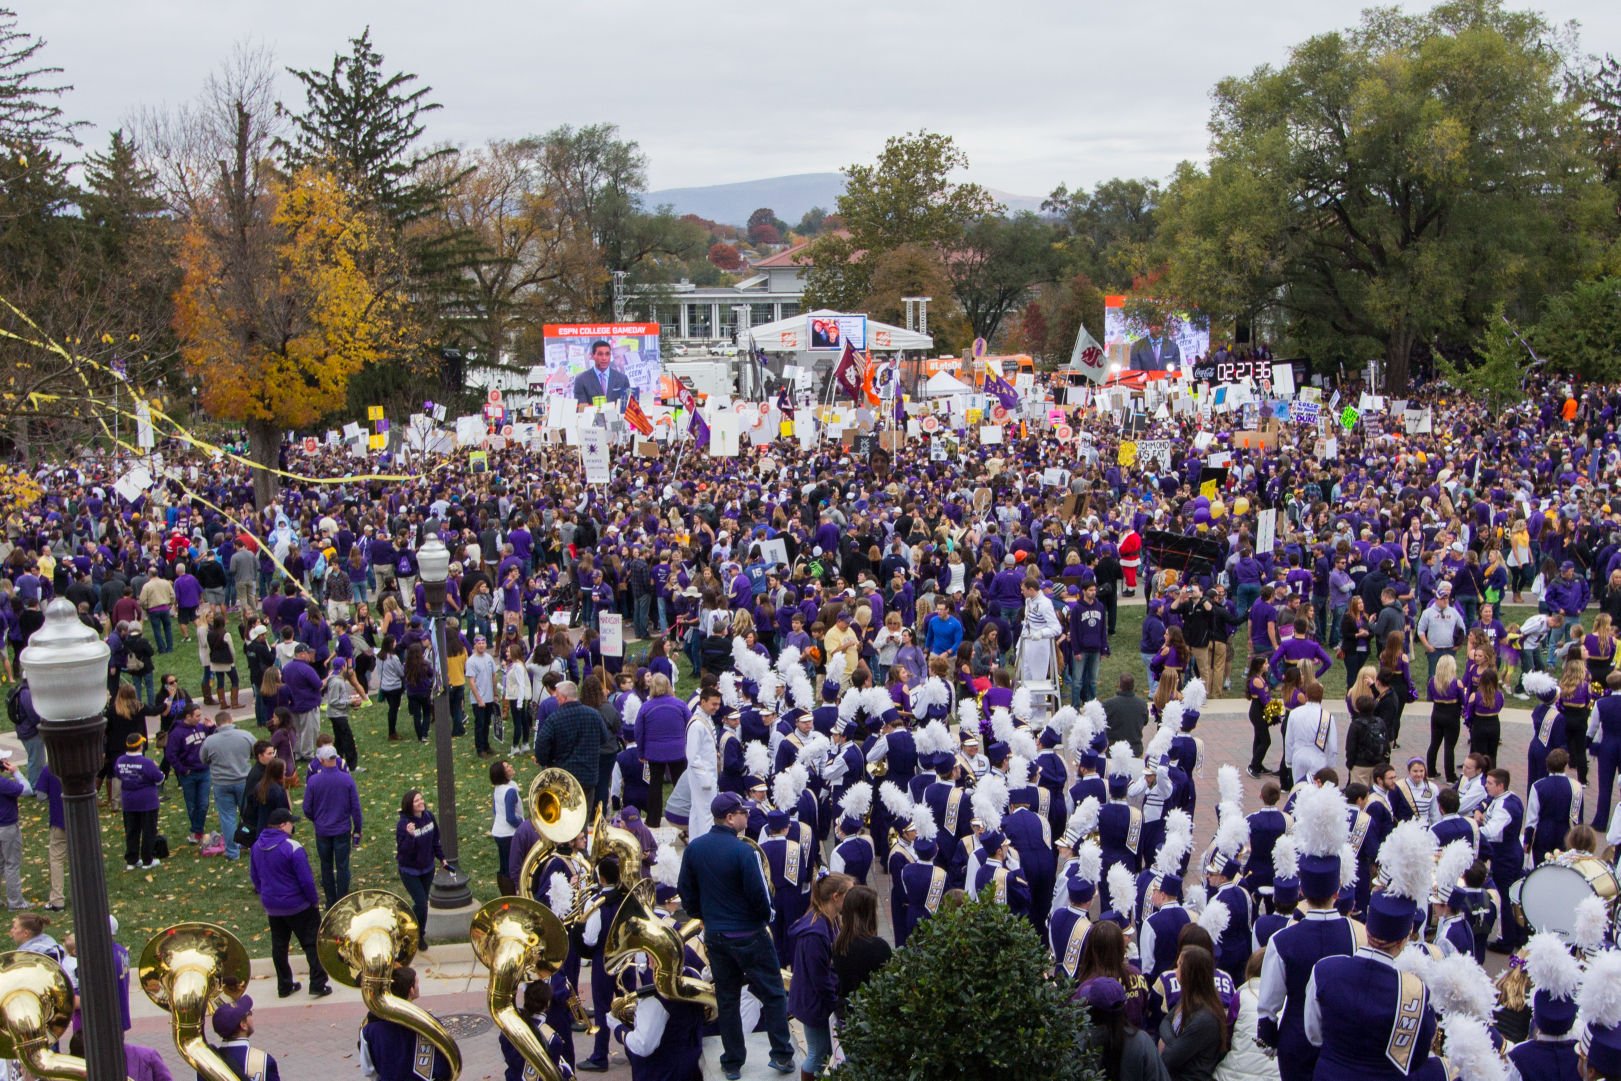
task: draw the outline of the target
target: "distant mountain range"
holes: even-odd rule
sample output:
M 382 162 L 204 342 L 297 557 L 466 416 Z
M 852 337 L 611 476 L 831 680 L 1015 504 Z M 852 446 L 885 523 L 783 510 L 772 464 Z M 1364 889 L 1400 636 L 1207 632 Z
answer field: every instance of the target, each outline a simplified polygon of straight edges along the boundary
M 846 184 L 842 173 L 812 173 L 775 177 L 708 186 L 667 189 L 649 192 L 646 197 L 647 206 L 670 205 L 677 214 L 693 214 L 718 223 L 743 226 L 756 209 L 767 207 L 791 226 L 796 225 L 807 211 L 818 205 L 831 213 Z M 1027 210 L 1038 212 L 1044 197 L 1015 195 L 991 189 L 991 194 L 1013 212 Z

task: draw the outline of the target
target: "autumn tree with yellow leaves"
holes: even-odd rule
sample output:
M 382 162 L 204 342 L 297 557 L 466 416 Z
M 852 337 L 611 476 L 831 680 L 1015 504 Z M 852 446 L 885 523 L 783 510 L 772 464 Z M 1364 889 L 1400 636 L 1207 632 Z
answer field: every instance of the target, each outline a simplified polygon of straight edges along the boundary
M 184 362 L 197 383 L 204 408 L 211 416 L 243 423 L 249 435 L 251 457 L 261 465 L 275 466 L 282 431 L 311 426 L 343 406 L 348 381 L 368 363 L 408 351 L 411 335 L 405 297 L 387 283 L 398 278 L 365 269 L 388 265 L 374 223 L 354 208 L 333 176 L 313 168 L 303 168 L 286 178 L 271 178 L 263 198 L 240 199 L 243 189 L 227 180 L 217 214 L 195 216 L 181 246 L 182 284 L 176 296 L 176 326 Z M 263 469 L 256 471 L 256 493 L 262 505 L 275 495 L 276 475 Z

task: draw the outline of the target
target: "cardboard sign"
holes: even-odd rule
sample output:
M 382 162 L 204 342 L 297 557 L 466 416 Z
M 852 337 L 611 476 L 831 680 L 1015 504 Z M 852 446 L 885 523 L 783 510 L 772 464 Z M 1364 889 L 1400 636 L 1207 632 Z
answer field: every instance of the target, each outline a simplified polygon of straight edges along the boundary
M 611 480 L 611 466 L 608 434 L 605 428 L 589 427 L 580 430 L 580 455 L 586 484 L 609 484 Z
M 367 407 L 367 419 L 373 422 L 384 419 L 384 411 L 382 405 L 373 405 Z
M 1117 448 L 1117 464 L 1123 467 L 1133 466 L 1137 460 L 1137 444 L 1132 441 L 1122 441 Z
M 303 449 L 306 454 L 314 454 L 318 452 L 319 448 L 319 442 L 315 437 L 311 436 L 303 439 L 302 443 Z
M 1276 447 L 1276 435 L 1273 430 L 1263 431 L 1241 431 L 1233 433 L 1233 445 L 1235 449 L 1256 450 L 1270 450 Z
M 605 657 L 624 657 L 624 647 L 623 616 L 616 612 L 604 612 L 597 613 L 599 636 L 599 646 L 601 654 Z

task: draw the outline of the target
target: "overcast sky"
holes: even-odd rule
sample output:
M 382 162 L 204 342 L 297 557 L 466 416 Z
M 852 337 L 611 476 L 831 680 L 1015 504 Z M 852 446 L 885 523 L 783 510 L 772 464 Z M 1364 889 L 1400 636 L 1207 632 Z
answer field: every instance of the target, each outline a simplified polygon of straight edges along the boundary
M 418 73 L 444 108 L 430 120 L 429 137 L 465 144 L 542 132 L 558 125 L 611 121 L 645 149 L 651 188 L 722 183 L 791 173 L 832 171 L 874 157 L 887 136 L 924 127 L 953 135 L 971 159 L 972 179 L 1005 192 L 1042 196 L 1059 183 L 1087 185 L 1115 175 L 1164 177 L 1180 160 L 1204 156 L 1210 89 L 1219 78 L 1285 59 L 1289 45 L 1355 20 L 1353 5 L 1312 0 L 1263 0 L 1218 4 L 1194 0 L 1100 4 L 1058 0 L 827 0 L 770 4 L 751 0 L 474 0 L 464 3 L 199 0 L 52 0 L 19 4 L 19 29 L 47 38 L 45 56 L 75 87 L 65 109 L 93 125 L 84 142 L 97 144 L 137 106 L 187 101 L 237 41 L 262 43 L 287 67 L 325 67 L 368 22 L 389 70 Z M 1540 8 L 1551 21 L 1579 20 L 1586 52 L 1621 52 L 1621 5 L 1611 0 L 1550 0 Z

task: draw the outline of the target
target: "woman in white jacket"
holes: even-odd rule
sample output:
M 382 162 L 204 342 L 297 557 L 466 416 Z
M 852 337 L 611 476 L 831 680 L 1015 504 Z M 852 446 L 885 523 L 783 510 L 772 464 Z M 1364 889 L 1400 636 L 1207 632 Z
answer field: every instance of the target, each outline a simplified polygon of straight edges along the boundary
M 508 648 L 507 662 L 502 675 L 502 689 L 503 711 L 511 726 L 511 753 L 528 752 L 533 730 L 531 706 L 533 695 L 532 686 L 521 647 L 515 645 Z
M 720 691 L 707 687 L 698 697 L 698 706 L 692 713 L 686 729 L 685 755 L 687 764 L 683 776 L 688 778 L 691 823 L 706 823 L 710 804 L 719 793 L 716 729 L 714 715 L 721 705 Z M 696 832 L 707 832 L 706 826 Z
M 1230 1049 L 1216 1067 L 1213 1075 L 1214 1081 L 1278 1081 L 1279 1075 L 1276 1059 L 1268 1055 L 1257 1042 L 1258 1006 L 1258 991 L 1264 950 L 1256 950 L 1251 956 L 1245 970 L 1246 982 L 1239 988 L 1239 1012 L 1231 1034 Z

